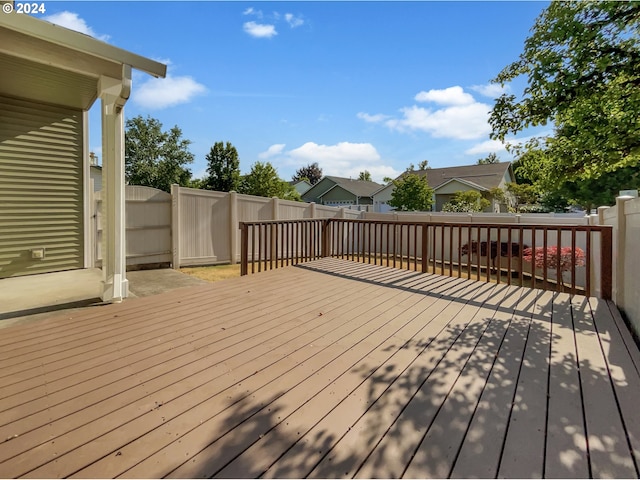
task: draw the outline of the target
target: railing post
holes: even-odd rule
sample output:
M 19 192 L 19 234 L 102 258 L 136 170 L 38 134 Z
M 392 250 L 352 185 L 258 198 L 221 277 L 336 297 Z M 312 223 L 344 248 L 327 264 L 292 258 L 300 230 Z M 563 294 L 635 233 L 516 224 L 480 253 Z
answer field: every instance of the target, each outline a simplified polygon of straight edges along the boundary
M 605 227 L 601 231 L 600 254 L 600 264 L 601 268 L 600 275 L 600 281 L 601 297 L 606 300 L 612 300 L 612 227 Z
M 248 271 L 248 226 L 244 222 L 240 222 L 239 227 L 241 231 L 241 276 L 247 275 Z
M 330 249 L 331 225 L 330 227 L 331 219 L 324 219 L 321 223 L 321 232 L 322 246 L 321 253 L 322 257 L 330 257 Z
M 238 223 L 237 202 L 237 194 L 234 190 L 229 193 L 229 208 L 230 230 L 231 234 L 230 241 L 230 261 L 232 265 L 237 264 L 237 233 L 238 229 L 237 227 Z
M 428 237 L 428 224 L 423 222 L 422 227 L 422 243 L 421 254 L 422 258 L 421 263 L 422 273 L 427 273 L 428 265 L 428 245 L 427 241 Z

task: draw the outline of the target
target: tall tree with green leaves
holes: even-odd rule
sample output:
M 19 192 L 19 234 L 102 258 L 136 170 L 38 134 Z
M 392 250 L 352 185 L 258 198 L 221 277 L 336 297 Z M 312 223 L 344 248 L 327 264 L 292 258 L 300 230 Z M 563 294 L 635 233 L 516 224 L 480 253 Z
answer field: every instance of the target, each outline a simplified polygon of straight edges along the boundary
M 170 192 L 171 184 L 177 184 L 183 186 L 189 186 L 191 179 L 191 171 L 185 166 L 193 162 L 194 158 L 193 154 L 189 152 L 189 145 L 193 142 L 182 138 L 182 130 L 176 125 L 168 131 L 163 131 L 161 122 L 149 116 L 145 119 L 140 115 L 126 121 L 125 126 L 125 177 L 128 184 L 147 186 Z
M 308 180 L 311 185 L 315 185 L 317 183 L 322 179 L 323 175 L 322 170 L 316 161 L 304 167 L 302 167 L 296 171 L 295 175 L 293 175 L 292 180 L 297 182 L 305 179 Z
M 221 142 L 215 142 L 206 156 L 208 165 L 207 170 L 207 176 L 204 180 L 204 188 L 211 190 L 224 192 L 237 191 L 240 180 L 240 171 L 239 167 L 240 163 L 237 150 L 230 142 L 226 142 L 226 145 Z
M 500 163 L 500 160 L 496 153 L 490 153 L 487 157 L 476 160 L 478 165 L 489 164 L 495 164 Z
M 443 205 L 442 210 L 444 212 L 483 212 L 487 207 L 491 206 L 491 202 L 483 197 L 480 192 L 473 190 L 469 190 L 467 191 L 457 191 L 449 202 Z
M 551 3 L 537 20 L 518 60 L 507 66 L 494 80 L 503 85 L 519 77 L 526 78 L 528 85 L 522 98 L 518 99 L 512 94 L 504 94 L 497 100 L 490 117 L 494 139 L 502 140 L 527 128 L 553 122 L 555 131 L 550 136 L 533 140 L 524 146 L 509 147 L 519 156 L 535 149 L 538 160 L 536 184 L 545 192 L 567 191 L 581 204 L 592 203 L 593 191 L 606 192 L 604 204 L 612 203 L 616 190 L 640 187 L 640 96 L 640 3 L 631 1 L 568 1 Z M 589 183 L 589 191 L 579 187 Z
M 371 182 L 372 180 L 372 178 L 370 172 L 367 170 L 365 170 L 359 173 L 359 175 L 358 180 Z
M 402 211 L 430 211 L 433 203 L 433 189 L 429 187 L 426 175 L 418 175 L 412 172 L 412 170 L 408 170 L 407 173 L 400 178 L 393 181 L 394 189 L 388 204 L 397 210 Z
M 251 168 L 250 173 L 240 179 L 239 192 L 245 194 L 266 197 L 277 197 L 283 199 L 301 201 L 300 196 L 293 186 L 279 177 L 276 170 L 270 162 L 256 162 Z

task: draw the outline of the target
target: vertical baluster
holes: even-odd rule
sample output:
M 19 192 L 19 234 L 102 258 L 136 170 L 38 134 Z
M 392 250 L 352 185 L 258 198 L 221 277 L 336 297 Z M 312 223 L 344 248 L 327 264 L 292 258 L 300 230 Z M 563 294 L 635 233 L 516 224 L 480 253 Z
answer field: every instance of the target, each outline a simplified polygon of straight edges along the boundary
M 501 243 L 501 227 L 498 227 L 497 230 L 496 256 L 496 277 L 497 284 L 500 284 L 502 271 L 501 268 L 501 256 L 502 250 Z
M 507 239 L 508 247 L 507 268 L 507 284 L 511 286 L 512 274 L 512 227 L 509 225 L 507 228 Z M 520 250 L 519 255 L 522 260 L 522 253 Z
M 562 236 L 562 232 L 561 227 L 557 227 L 557 240 L 556 263 L 556 273 L 557 281 L 556 290 L 560 292 L 564 290 L 564 286 L 562 274 L 560 266 L 561 264 L 561 256 Z
M 532 246 L 533 258 L 532 264 L 531 281 L 531 288 L 536 288 L 536 264 L 535 260 L 536 244 L 536 230 L 535 226 L 532 226 L 531 229 Z
M 548 290 L 548 267 L 547 263 L 548 263 L 547 259 L 548 239 L 548 228 L 543 226 L 543 289 Z
M 576 228 L 572 226 L 571 231 L 571 290 L 571 294 L 574 295 L 576 294 L 576 251 Z
M 585 232 L 586 240 L 585 262 L 586 270 L 586 277 L 585 296 L 592 296 L 591 287 L 591 264 L 592 254 L 591 250 L 592 248 L 591 241 L 591 237 L 592 233 L 589 227 Z

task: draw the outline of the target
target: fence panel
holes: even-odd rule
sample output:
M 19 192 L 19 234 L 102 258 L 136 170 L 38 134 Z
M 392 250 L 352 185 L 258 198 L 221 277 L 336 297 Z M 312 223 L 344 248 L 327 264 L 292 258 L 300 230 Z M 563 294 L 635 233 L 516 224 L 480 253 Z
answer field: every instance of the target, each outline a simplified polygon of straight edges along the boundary
M 125 189 L 126 247 L 126 263 L 127 267 L 149 264 L 167 264 L 171 262 L 171 195 L 163 191 L 148 187 L 127 185 Z M 95 266 L 100 267 L 102 263 L 101 243 L 102 239 L 102 191 L 96 191 L 94 197 L 95 233 L 94 250 Z

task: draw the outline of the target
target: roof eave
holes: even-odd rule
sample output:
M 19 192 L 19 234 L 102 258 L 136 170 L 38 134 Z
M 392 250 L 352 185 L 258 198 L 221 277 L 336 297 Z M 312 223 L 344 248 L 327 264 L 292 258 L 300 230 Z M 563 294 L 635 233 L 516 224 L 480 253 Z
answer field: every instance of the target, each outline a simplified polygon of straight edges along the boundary
M 114 46 L 84 34 L 23 14 L 15 13 L 0 15 L 0 26 L 18 32 L 52 43 L 93 56 L 127 65 L 156 77 L 166 77 L 166 65 L 161 63 Z

